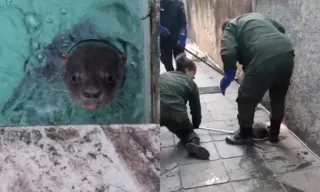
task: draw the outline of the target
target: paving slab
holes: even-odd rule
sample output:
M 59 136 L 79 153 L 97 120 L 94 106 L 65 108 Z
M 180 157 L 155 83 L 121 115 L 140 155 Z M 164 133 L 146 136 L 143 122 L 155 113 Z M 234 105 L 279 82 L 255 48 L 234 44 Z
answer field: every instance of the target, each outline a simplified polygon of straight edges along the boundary
M 214 121 L 214 120 L 207 106 L 203 103 L 201 105 L 201 112 L 202 118 L 202 122 L 207 122 Z M 187 106 L 188 116 L 191 121 L 192 118 L 190 112 L 189 103 L 187 103 Z
M 202 122 L 209 122 L 214 120 L 213 117 L 208 108 L 204 103 L 201 107 L 202 117 Z
M 228 120 L 230 120 L 236 118 L 238 113 L 237 109 L 224 109 L 220 110 L 219 109 L 215 110 L 211 110 L 210 112 L 212 116 L 215 121 Z
M 184 191 L 187 192 L 235 192 L 231 183 L 225 183 L 227 184 L 212 185 L 212 186 L 197 188 L 186 190 Z
M 233 186 L 235 190 L 235 192 L 286 192 L 286 191 L 281 184 L 281 183 L 278 182 L 276 178 L 270 177 L 266 178 L 259 178 L 247 180 L 236 182 L 233 183 Z M 295 192 L 293 191 L 288 191 L 291 192 Z
M 226 98 L 221 94 L 204 94 L 200 95 L 201 100 L 206 103 L 215 102 L 220 102 L 218 101 L 222 100 Z
M 220 184 L 225 183 L 229 181 L 229 178 L 222 161 L 208 161 L 206 162 L 196 163 L 184 165 L 180 165 L 180 172 L 182 183 L 183 188 L 186 189 L 194 188 L 198 187 L 202 187 L 216 184 Z
M 213 141 L 213 140 L 209 132 L 210 131 L 205 130 L 197 129 L 195 131 L 199 137 L 200 138 L 200 142 L 203 143 L 209 142 Z
M 180 180 L 180 174 L 178 164 L 176 160 L 177 160 L 177 151 L 176 147 L 164 147 L 166 148 L 161 148 L 160 157 L 161 160 L 160 165 L 160 191 L 163 192 L 168 192 L 180 190 L 182 188 Z
M 228 158 L 246 156 L 250 156 L 257 155 L 259 154 L 258 150 L 254 147 L 250 146 L 251 147 L 243 146 L 228 145 L 225 141 L 217 141 L 219 142 L 215 142 L 216 147 L 219 154 L 221 158 L 225 159 Z
M 233 158 L 223 160 L 225 166 L 229 176 L 232 181 L 236 181 L 249 179 L 261 177 L 266 177 L 271 176 L 274 174 L 273 173 L 270 169 L 267 164 L 264 160 L 260 155 L 256 155 L 248 157 L 248 156 Z
M 213 102 L 208 102 L 206 103 L 206 107 L 207 107 L 209 111 L 219 111 L 223 110 L 236 109 L 231 103 L 229 100 L 225 99 L 223 99 Z M 235 118 L 234 116 L 233 118 Z
M 160 192 L 175 192 L 180 190 L 181 189 L 180 178 L 179 176 L 169 177 L 165 177 L 161 176 L 160 179 Z
M 319 169 L 308 169 L 310 170 L 297 171 L 284 174 L 277 176 L 277 178 L 282 184 L 288 192 L 315 192 L 320 191 L 320 173 Z
M 160 163 L 160 171 L 161 175 L 165 174 L 168 176 L 169 173 L 169 176 L 173 175 L 172 172 L 169 171 L 174 170 L 173 169 L 178 166 L 177 159 L 177 148 L 175 147 L 167 147 L 165 148 L 161 148 L 160 155 L 161 162 Z
M 174 141 L 174 137 L 172 133 L 165 127 L 161 127 L 160 130 L 160 139 L 161 147 L 166 147 L 173 146 L 175 145 Z
M 318 158 L 314 155 L 306 148 L 301 148 L 297 149 L 287 150 L 280 149 L 276 151 L 272 152 L 264 153 L 263 156 L 273 172 L 278 174 L 280 173 L 284 173 L 299 170 L 316 168 L 320 166 L 320 162 Z

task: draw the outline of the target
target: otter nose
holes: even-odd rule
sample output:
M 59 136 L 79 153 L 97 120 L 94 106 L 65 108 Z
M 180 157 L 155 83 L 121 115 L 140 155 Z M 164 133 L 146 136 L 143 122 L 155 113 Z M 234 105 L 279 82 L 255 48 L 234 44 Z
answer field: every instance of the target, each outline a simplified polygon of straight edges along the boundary
M 86 98 L 92 99 L 93 98 L 97 98 L 101 96 L 101 91 L 99 89 L 91 87 L 90 87 L 86 89 L 85 89 L 83 93 L 83 96 Z

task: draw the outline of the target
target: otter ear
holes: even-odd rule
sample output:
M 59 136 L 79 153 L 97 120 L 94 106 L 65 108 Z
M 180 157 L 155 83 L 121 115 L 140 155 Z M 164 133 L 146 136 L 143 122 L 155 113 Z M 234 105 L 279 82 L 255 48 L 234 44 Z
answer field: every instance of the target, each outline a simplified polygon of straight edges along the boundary
M 62 53 L 61 56 L 62 60 L 62 64 L 65 65 L 66 64 L 68 60 L 68 55 L 69 57 L 68 53 Z
M 126 56 L 124 55 L 120 55 L 119 58 L 119 63 L 124 66 L 126 63 Z

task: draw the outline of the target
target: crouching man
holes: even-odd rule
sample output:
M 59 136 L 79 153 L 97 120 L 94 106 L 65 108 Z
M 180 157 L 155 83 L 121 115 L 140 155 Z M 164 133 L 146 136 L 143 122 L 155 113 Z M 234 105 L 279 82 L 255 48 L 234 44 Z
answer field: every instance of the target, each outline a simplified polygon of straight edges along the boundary
M 195 63 L 185 57 L 184 53 L 181 54 L 176 57 L 176 63 L 177 67 L 175 71 L 166 72 L 160 75 L 160 125 L 165 126 L 180 139 L 182 145 L 186 148 L 190 155 L 200 159 L 208 159 L 210 155 L 206 149 L 200 146 L 200 140 L 194 130 L 194 129 L 198 128 L 201 122 L 201 108 L 199 94 L 197 85 L 193 80 L 196 73 L 196 67 Z M 190 121 L 187 112 L 187 102 L 189 102 L 192 118 L 192 124 Z

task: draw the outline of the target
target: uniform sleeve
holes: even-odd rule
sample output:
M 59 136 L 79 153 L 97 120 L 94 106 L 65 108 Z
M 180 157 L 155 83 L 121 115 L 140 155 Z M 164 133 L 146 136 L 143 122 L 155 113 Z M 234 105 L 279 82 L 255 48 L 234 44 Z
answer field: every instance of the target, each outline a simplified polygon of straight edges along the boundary
M 238 59 L 238 54 L 237 49 L 238 51 L 238 46 L 235 35 L 236 32 L 234 28 L 236 27 L 234 25 L 228 24 L 224 30 L 221 42 L 221 49 L 220 53 L 224 66 L 224 70 L 236 70 L 237 68 L 236 64 Z
M 195 82 L 193 80 L 190 84 L 191 88 L 191 92 L 189 98 L 189 104 L 191 112 L 190 112 L 192 116 L 192 123 L 194 127 L 194 128 L 198 128 L 201 123 L 202 116 L 201 113 L 201 107 L 199 93 L 198 88 Z
M 285 28 L 279 23 L 278 22 L 271 19 L 269 19 L 271 22 L 278 30 L 279 31 L 284 34 L 285 34 Z
M 182 27 L 181 25 L 180 33 L 187 34 L 187 21 L 185 12 L 185 8 L 183 3 L 180 4 L 179 15 L 180 20 L 182 23 Z

